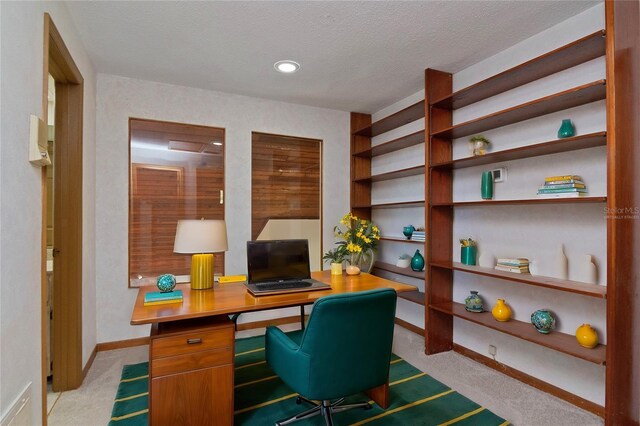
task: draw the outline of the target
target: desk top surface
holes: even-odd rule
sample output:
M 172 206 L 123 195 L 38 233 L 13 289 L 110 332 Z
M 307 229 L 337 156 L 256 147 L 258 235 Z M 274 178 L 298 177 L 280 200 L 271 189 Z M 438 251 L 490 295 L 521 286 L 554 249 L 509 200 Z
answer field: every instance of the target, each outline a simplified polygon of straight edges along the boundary
M 332 288 L 328 290 L 301 292 L 255 297 L 248 292 L 244 284 L 240 282 L 223 284 L 216 283 L 213 289 L 203 290 L 191 290 L 189 284 L 181 284 L 175 287 L 183 291 L 183 303 L 144 306 L 144 295 L 148 292 L 157 291 L 157 286 L 148 286 L 140 287 L 133 311 L 131 321 L 132 325 L 147 324 L 218 315 L 223 315 L 310 304 L 319 298 L 327 295 L 369 290 L 381 288 L 392 288 L 399 292 L 415 291 L 417 287 L 392 281 L 368 274 L 363 274 L 352 276 L 344 275 L 334 276 L 328 271 L 312 272 L 312 278 L 330 284 Z

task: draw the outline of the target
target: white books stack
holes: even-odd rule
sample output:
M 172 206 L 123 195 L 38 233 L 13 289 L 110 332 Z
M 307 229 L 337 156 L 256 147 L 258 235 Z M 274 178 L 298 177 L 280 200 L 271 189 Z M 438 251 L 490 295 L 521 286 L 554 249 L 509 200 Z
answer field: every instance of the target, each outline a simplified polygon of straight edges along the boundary
M 420 241 L 424 242 L 426 237 L 425 231 L 414 231 L 411 236 L 411 240 L 416 241 Z
M 515 273 L 524 274 L 529 274 L 529 260 L 525 258 L 499 258 L 495 267 L 496 270 Z

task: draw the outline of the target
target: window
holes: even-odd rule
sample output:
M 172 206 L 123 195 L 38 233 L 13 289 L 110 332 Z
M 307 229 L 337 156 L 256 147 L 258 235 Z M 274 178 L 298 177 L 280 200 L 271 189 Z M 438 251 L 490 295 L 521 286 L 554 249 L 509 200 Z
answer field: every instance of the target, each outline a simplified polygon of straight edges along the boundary
M 139 119 L 130 119 L 130 191 L 129 214 L 129 264 L 130 286 L 153 284 L 157 276 L 166 273 L 187 277 L 190 273 L 191 256 L 172 253 L 177 222 L 181 219 L 224 219 L 224 154 L 225 130 L 221 128 Z M 224 254 L 216 254 L 215 270 L 224 273 Z

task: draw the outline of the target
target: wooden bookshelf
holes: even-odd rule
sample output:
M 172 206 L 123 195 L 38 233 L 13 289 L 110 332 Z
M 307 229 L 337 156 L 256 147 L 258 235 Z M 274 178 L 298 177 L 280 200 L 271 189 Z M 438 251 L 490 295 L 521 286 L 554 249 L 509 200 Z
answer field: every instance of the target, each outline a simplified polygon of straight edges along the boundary
M 419 241 L 407 239 L 403 237 L 401 237 L 381 236 L 379 240 L 386 241 L 402 243 L 411 243 L 424 245 L 426 241 Z
M 414 278 L 420 279 L 424 279 L 425 277 L 424 271 L 413 271 L 410 267 L 406 268 L 401 268 L 395 265 L 383 262 L 376 261 L 374 265 L 374 269 L 378 269 L 397 274 Z
M 431 105 L 436 108 L 457 109 L 482 100 L 572 67 L 599 57 L 605 55 L 605 31 L 601 30 L 512 68 L 434 101 Z
M 361 127 L 357 130 L 351 133 L 357 136 L 374 137 L 424 117 L 425 111 L 424 99 L 404 109 L 366 126 Z
M 467 157 L 454 160 L 437 163 L 432 163 L 431 167 L 458 169 L 509 161 L 578 150 L 602 146 L 606 146 L 606 132 L 598 132 L 561 139 L 510 149 L 494 152 L 481 156 Z
M 568 292 L 596 298 L 605 299 L 607 294 L 607 287 L 602 285 L 598 285 L 543 276 L 536 276 L 528 274 L 519 274 L 495 270 L 494 268 L 467 265 L 457 262 L 432 262 L 431 265 L 435 267 L 447 269 L 494 278 L 530 285 Z
M 441 139 L 454 139 L 509 125 L 544 115 L 605 99 L 606 95 L 606 87 L 605 80 L 599 80 L 594 82 L 583 85 L 522 104 L 465 122 L 452 126 L 441 128 L 435 126 L 432 130 L 431 136 Z
M 424 143 L 424 131 L 419 131 L 393 140 L 388 142 L 377 145 L 371 147 L 357 152 L 352 155 L 366 158 L 370 158 L 390 153 L 406 148 Z
M 418 291 L 414 291 L 410 292 L 406 292 L 398 293 L 398 298 L 407 300 L 420 305 L 423 306 L 425 305 L 425 293 Z
M 452 302 L 447 303 L 433 304 L 428 306 L 432 309 L 443 314 L 451 315 L 506 334 L 555 350 L 599 365 L 605 365 L 606 357 L 606 345 L 599 345 L 592 349 L 581 347 L 574 336 L 554 331 L 548 334 L 543 334 L 537 331 L 532 324 L 516 320 L 512 320 L 505 322 L 500 322 L 494 319 L 490 312 L 476 313 L 466 311 L 463 304 Z
M 370 207 L 376 209 L 399 208 L 420 207 L 424 207 L 426 201 L 422 200 L 417 200 L 415 201 L 410 201 L 396 202 L 386 203 L 372 204 L 367 207 Z
M 353 180 L 356 182 L 376 182 L 389 180 L 418 175 L 424 174 L 425 170 L 425 166 L 423 165 L 402 169 L 375 175 L 359 177 Z
M 588 203 L 602 203 L 606 202 L 606 197 L 591 197 L 583 196 L 585 197 L 549 198 L 515 199 L 507 200 L 484 200 L 468 201 L 446 202 L 435 202 L 431 205 L 435 207 L 452 206 L 458 207 L 471 206 L 509 205 L 524 205 L 547 204 L 571 204 L 575 203 L 579 204 Z

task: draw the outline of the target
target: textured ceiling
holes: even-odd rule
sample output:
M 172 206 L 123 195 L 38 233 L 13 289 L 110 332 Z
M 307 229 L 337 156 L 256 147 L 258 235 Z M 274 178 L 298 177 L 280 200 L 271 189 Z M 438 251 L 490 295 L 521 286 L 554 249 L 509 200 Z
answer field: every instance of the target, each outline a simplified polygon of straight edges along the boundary
M 230 1 L 220 2 L 84 2 L 66 3 L 85 46 L 98 72 L 296 103 L 349 111 L 374 112 L 420 90 L 423 85 L 423 70 L 428 67 L 456 72 L 593 6 L 600 1 L 505 1 L 331 2 L 327 1 L 305 2 Z M 300 72 L 284 76 L 274 70 L 273 63 L 282 59 L 293 59 L 301 64 Z

